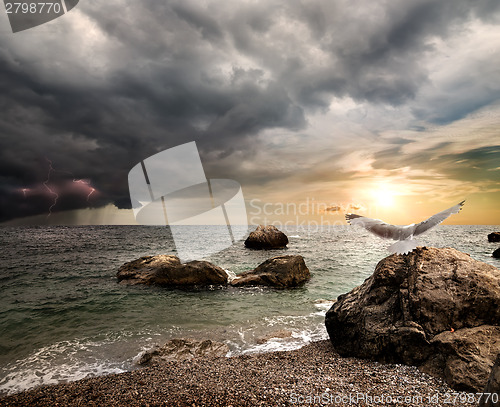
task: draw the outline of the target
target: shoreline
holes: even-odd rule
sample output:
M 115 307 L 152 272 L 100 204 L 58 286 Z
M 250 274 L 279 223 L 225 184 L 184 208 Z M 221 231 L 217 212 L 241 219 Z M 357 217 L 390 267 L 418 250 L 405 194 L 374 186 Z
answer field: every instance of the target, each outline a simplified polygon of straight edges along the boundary
M 308 344 L 297 350 L 214 358 L 198 358 L 186 361 L 163 362 L 123 373 L 93 377 L 72 382 L 39 387 L 0 398 L 0 406 L 171 406 L 235 406 L 350 405 L 396 405 L 400 406 L 431 405 L 443 405 L 451 393 L 457 393 L 441 380 L 420 372 L 416 367 L 381 363 L 338 355 L 328 339 Z M 461 404 L 459 399 L 453 405 L 474 405 L 469 402 Z

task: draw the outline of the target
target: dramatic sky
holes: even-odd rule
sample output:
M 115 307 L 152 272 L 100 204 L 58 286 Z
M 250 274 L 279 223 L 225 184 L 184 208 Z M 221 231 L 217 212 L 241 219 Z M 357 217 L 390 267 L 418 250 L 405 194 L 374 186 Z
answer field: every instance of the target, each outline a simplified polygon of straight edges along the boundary
M 5 12 L 0 12 L 0 223 L 134 223 L 126 175 L 135 164 L 157 152 L 191 141 L 197 141 L 207 178 L 232 178 L 241 184 L 251 223 L 281 219 L 321 219 L 325 222 L 339 221 L 345 211 L 357 211 L 397 223 L 413 222 L 467 199 L 463 212 L 449 219 L 451 223 L 500 224 L 500 8 L 499 0 L 324 0 L 170 1 L 85 0 L 67 14 L 43 26 L 12 34 Z

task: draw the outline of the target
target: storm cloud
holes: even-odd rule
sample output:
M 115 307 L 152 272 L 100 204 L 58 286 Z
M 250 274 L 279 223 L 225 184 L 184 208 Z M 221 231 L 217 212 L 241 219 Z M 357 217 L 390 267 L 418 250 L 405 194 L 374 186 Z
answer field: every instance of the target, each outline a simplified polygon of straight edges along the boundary
M 395 129 L 404 130 L 424 126 L 447 125 L 498 101 L 500 91 L 500 34 L 500 4 L 496 0 L 384 1 L 318 1 L 265 1 L 209 2 L 148 0 L 141 2 L 96 0 L 82 3 L 65 16 L 37 28 L 14 34 L 9 33 L 6 17 L 2 21 L 0 43 L 0 221 L 45 213 L 55 200 L 46 185 L 61 188 L 55 211 L 112 205 L 130 209 L 127 180 L 128 171 L 141 160 L 159 151 L 193 140 L 197 142 L 208 177 L 235 177 L 244 188 L 290 178 L 311 178 L 320 164 L 349 155 L 354 133 L 372 147 L 374 169 L 395 168 L 412 164 L 418 169 L 424 152 L 398 162 L 398 153 L 418 141 L 418 132 L 405 136 L 379 137 L 393 123 Z M 443 161 L 489 159 L 482 176 L 496 176 L 489 146 L 471 146 L 471 153 L 447 151 L 442 145 Z M 87 201 L 89 190 L 67 190 L 67 184 L 79 180 L 87 180 L 96 193 Z M 472 49 L 473 40 L 480 32 L 489 43 Z M 351 104 L 350 109 L 336 111 L 334 102 Z M 453 45 L 465 38 L 472 38 L 465 49 Z M 331 132 L 326 132 L 322 117 L 332 119 Z M 351 169 L 338 169 L 345 177 L 356 172 Z M 329 171 L 326 165 L 320 177 L 326 178 Z M 449 170 L 448 176 L 464 176 Z

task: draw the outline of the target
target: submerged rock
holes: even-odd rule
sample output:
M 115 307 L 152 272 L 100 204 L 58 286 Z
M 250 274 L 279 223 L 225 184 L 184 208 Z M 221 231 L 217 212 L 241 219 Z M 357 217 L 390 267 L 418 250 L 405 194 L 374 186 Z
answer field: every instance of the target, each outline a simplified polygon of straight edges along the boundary
M 500 258 L 500 248 L 499 248 L 495 250 L 492 255 L 495 258 Z
M 419 247 L 407 255 L 392 255 L 379 262 L 373 274 L 360 286 L 341 296 L 326 314 L 325 323 L 332 344 L 341 355 L 368 358 L 391 363 L 402 363 L 419 366 L 423 371 L 446 379 L 449 384 L 457 390 L 480 391 L 484 388 L 493 362 L 500 349 L 500 270 L 488 264 L 474 260 L 468 255 L 451 248 L 442 249 Z
M 247 248 L 254 249 L 264 250 L 275 249 L 280 249 L 285 248 L 289 241 L 287 237 L 283 232 L 279 231 L 276 227 L 271 225 L 265 226 L 259 225 L 255 231 L 251 232 L 247 238 L 244 243 Z
M 201 357 L 223 357 L 230 351 L 227 345 L 223 343 L 209 340 L 198 341 L 189 339 L 173 339 L 168 341 L 165 345 L 161 347 L 157 346 L 140 354 L 136 362 L 139 365 L 153 364 L 168 361 L 183 361 Z
M 295 287 L 302 285 L 310 279 L 310 273 L 302 256 L 296 255 L 287 255 L 274 257 L 265 261 L 253 270 L 238 275 L 230 284 L 237 287 L 244 286 L 256 286 L 260 285 L 280 288 Z
M 292 331 L 284 329 L 281 329 L 262 336 L 258 337 L 256 341 L 259 344 L 263 344 L 273 339 L 280 339 L 291 338 L 292 336 Z
M 228 281 L 228 274 L 221 268 L 206 261 L 193 261 L 183 264 L 180 261 L 178 257 L 171 255 L 159 255 L 155 256 L 148 256 L 126 263 L 119 268 L 117 275 L 118 281 L 124 284 L 133 285 L 143 284 L 148 285 L 171 286 L 194 286 L 225 285 Z
M 488 241 L 491 242 L 500 242 L 500 232 L 493 232 L 488 235 Z

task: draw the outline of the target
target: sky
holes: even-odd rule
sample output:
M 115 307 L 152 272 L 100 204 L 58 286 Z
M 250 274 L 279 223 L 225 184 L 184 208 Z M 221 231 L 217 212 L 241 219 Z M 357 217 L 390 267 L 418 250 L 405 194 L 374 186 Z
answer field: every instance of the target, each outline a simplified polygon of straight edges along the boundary
M 15 224 L 134 224 L 127 179 L 129 171 L 142 160 L 164 150 L 195 140 L 207 178 L 229 178 L 240 182 L 250 223 L 297 222 L 342 223 L 345 212 L 354 212 L 399 224 L 416 222 L 467 199 L 463 211 L 448 220 L 455 224 L 500 224 L 500 2 L 496 0 L 356 0 L 261 0 L 235 1 L 96 0 L 80 3 L 66 15 L 43 25 L 13 34 L 6 13 L 0 14 L 0 223 Z

